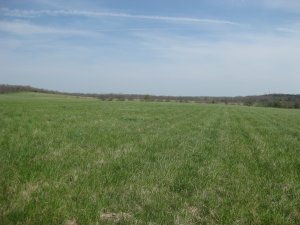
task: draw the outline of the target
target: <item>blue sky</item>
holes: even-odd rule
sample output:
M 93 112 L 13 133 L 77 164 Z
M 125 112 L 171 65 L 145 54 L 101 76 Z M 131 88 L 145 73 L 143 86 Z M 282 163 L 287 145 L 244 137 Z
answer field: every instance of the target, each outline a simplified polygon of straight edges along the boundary
M 150 0 L 98 0 L 84 1 L 72 0 L 68 1 L 46 0 L 0 0 L 0 83 L 32 85 L 36 87 L 71 92 L 106 93 L 130 93 L 168 95 L 192 95 L 229 96 L 274 93 L 300 93 L 300 0 Z

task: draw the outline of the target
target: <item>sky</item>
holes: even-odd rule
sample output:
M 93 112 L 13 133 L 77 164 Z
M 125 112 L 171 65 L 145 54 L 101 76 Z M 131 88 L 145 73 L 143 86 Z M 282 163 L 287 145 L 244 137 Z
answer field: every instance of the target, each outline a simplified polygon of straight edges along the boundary
M 300 0 L 123 0 L 59 0 L 0 0 L 0 83 L 5 84 L 31 85 L 35 87 L 68 92 L 99 93 L 114 93 L 193 96 L 234 96 L 279 93 L 300 94 Z

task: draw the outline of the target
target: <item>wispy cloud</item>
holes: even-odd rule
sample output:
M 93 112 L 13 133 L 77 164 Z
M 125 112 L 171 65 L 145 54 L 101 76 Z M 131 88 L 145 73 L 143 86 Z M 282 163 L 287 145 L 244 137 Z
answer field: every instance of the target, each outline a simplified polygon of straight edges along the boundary
M 296 34 L 300 34 L 300 30 L 297 30 L 289 28 L 282 27 L 278 27 L 277 29 L 276 27 L 276 31 L 282 32 L 285 33 Z
M 167 22 L 188 23 L 202 23 L 232 25 L 239 25 L 239 23 L 231 21 L 226 20 L 212 19 L 201 18 L 183 17 L 161 16 L 155 15 L 149 15 L 133 14 L 114 12 L 87 11 L 73 10 L 25 10 L 15 9 L 1 8 L 0 10 L 3 15 L 14 17 L 27 17 L 50 16 L 72 16 L 97 17 L 110 17 L 123 18 L 143 20 L 154 20 Z
M 94 35 L 94 33 L 87 31 L 80 30 L 56 28 L 36 25 L 25 21 L 0 21 L 0 32 L 4 32 L 9 33 L 20 35 L 26 35 L 45 34 L 66 35 L 79 35 L 81 36 Z

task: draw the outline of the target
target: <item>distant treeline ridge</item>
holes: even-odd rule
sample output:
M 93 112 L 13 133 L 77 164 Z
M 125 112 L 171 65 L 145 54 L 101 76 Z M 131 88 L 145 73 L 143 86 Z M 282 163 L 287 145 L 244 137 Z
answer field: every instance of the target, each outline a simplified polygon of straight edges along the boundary
M 295 95 L 287 94 L 272 94 L 252 96 L 223 97 L 196 96 L 158 96 L 150 95 L 128 94 L 95 94 L 73 93 L 69 93 L 36 88 L 29 86 L 0 84 L 0 93 L 25 92 L 34 92 L 54 94 L 59 94 L 72 96 L 85 97 L 92 97 L 107 101 L 118 100 L 122 101 L 129 100 L 158 101 L 156 102 L 168 102 L 172 101 L 181 102 L 211 103 L 213 104 L 217 103 L 232 104 L 241 104 L 249 106 L 262 106 L 266 107 L 287 108 L 293 108 L 300 109 L 300 94 Z

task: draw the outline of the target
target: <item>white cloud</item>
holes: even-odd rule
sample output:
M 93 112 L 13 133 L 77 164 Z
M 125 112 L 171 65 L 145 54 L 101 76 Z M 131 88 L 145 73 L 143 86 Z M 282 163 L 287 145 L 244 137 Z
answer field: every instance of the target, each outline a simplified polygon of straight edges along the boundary
M 76 35 L 83 36 L 94 35 L 94 33 L 87 31 L 68 29 L 56 28 L 44 26 L 37 25 L 24 21 L 0 21 L 0 32 L 5 32 L 20 35 L 24 35 L 45 34 L 66 35 Z
M 293 29 L 285 27 L 280 27 L 276 28 L 276 32 L 277 31 L 285 33 L 296 34 L 300 34 L 300 30 Z
M 293 21 L 288 23 L 282 24 L 276 28 L 274 29 L 278 32 L 280 32 L 285 33 L 289 35 L 298 36 L 300 39 L 300 22 L 299 20 L 297 21 Z
M 149 15 L 143 15 L 123 13 L 113 12 L 86 11 L 74 10 L 24 10 L 14 9 L 2 8 L 1 11 L 3 15 L 15 17 L 35 17 L 44 15 L 51 16 L 73 16 L 96 17 L 107 17 L 126 18 L 130 19 L 149 20 L 155 20 L 168 22 L 185 23 L 206 23 L 213 24 L 234 25 L 239 25 L 239 23 L 231 21 L 226 20 L 210 19 L 202 18 L 180 17 L 163 16 Z

